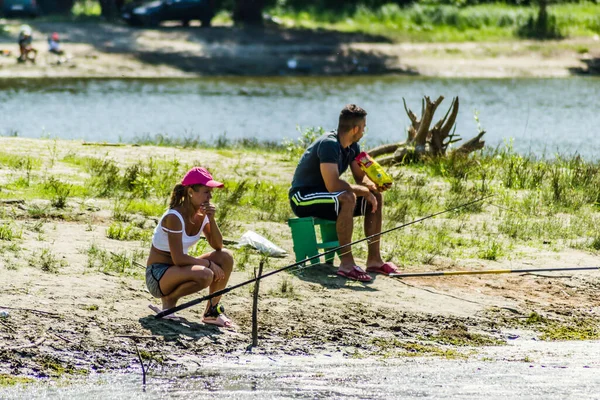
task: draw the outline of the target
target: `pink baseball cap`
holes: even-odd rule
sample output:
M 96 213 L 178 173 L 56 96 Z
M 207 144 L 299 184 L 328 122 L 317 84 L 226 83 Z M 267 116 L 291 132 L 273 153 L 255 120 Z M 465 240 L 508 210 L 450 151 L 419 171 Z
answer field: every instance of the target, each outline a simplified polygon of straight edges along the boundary
M 199 184 L 210 187 L 216 188 L 220 188 L 224 186 L 224 184 L 220 182 L 213 180 L 212 176 L 207 169 L 200 167 L 194 167 L 188 171 L 180 183 L 184 186 L 190 186 L 194 185 Z

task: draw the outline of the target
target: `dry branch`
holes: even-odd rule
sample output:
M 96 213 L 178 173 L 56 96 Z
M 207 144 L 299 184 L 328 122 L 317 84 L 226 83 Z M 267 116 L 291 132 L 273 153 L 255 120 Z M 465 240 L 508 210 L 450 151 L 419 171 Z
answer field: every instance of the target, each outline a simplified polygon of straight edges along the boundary
M 25 200 L 19 199 L 9 199 L 7 200 L 0 200 L 0 203 L 3 204 L 25 204 Z
M 408 141 L 384 144 L 368 151 L 372 157 L 384 156 L 377 161 L 382 165 L 387 166 L 422 158 L 424 156 L 445 156 L 450 145 L 461 140 L 459 135 L 455 134 L 457 117 L 459 109 L 459 97 L 454 97 L 450 106 L 443 117 L 431 127 L 435 112 L 444 99 L 441 95 L 434 101 L 425 95 L 421 102 L 421 116 L 419 117 L 408 107 L 403 97 L 404 109 L 411 123 L 407 130 Z M 453 152 L 461 154 L 466 154 L 484 147 L 485 142 L 481 140 L 486 131 L 481 130 L 476 137 L 466 142 Z
M 383 154 L 387 154 L 396 151 L 396 149 L 402 145 L 401 143 L 397 143 L 393 144 L 387 144 L 376 147 L 370 150 L 369 149 L 369 153 L 372 157 L 376 157 Z
M 0 351 L 15 351 L 27 348 L 36 347 L 38 346 L 45 341 L 46 337 L 42 337 L 36 341 L 26 345 L 17 346 L 4 348 L 0 348 Z
M 14 307 L 4 306 L 0 305 L 0 309 L 19 310 L 24 311 L 28 311 L 38 313 L 55 317 L 60 317 L 60 314 L 52 312 L 45 311 L 34 309 L 28 308 Z

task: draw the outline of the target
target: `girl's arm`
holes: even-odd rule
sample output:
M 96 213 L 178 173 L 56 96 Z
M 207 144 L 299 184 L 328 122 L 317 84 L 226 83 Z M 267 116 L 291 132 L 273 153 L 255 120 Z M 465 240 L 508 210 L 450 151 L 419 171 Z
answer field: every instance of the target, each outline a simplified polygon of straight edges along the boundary
M 223 248 L 223 239 L 222 234 L 217 224 L 215 218 L 215 214 L 216 208 L 212 203 L 207 203 L 203 206 L 204 214 L 209 218 L 209 223 L 205 225 L 203 232 L 208 242 L 212 248 L 218 251 Z
M 168 235 L 169 250 L 173 263 L 178 266 L 191 265 L 199 265 L 209 267 L 210 263 L 209 260 L 196 258 L 188 255 L 183 252 L 182 235 L 183 231 L 183 227 L 179 218 L 171 214 L 166 216 L 163 220 L 161 227 Z

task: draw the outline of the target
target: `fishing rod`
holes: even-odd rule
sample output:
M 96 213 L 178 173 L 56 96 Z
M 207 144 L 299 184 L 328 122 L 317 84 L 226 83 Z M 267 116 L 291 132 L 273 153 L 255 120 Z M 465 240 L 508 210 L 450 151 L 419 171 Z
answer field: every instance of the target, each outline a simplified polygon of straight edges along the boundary
M 407 223 L 354 241 L 347 244 L 336 247 L 281 268 L 270 272 L 260 276 L 218 291 L 213 293 L 168 309 L 162 311 L 156 314 L 154 318 L 158 319 L 176 312 L 190 307 L 215 297 L 220 296 L 240 287 L 250 284 L 267 277 L 292 268 L 334 252 L 344 248 L 391 232 L 423 221 L 448 212 L 452 211 L 477 203 L 496 195 L 491 194 L 445 210 L 417 219 Z
M 520 269 L 503 269 L 491 270 L 469 271 L 465 270 L 459 271 L 441 271 L 419 272 L 397 273 L 391 273 L 387 276 L 398 278 L 415 277 L 443 276 L 462 275 L 474 275 L 493 274 L 516 273 L 546 272 L 563 271 L 593 270 L 598 270 L 600 267 L 558 267 L 556 268 L 542 268 Z

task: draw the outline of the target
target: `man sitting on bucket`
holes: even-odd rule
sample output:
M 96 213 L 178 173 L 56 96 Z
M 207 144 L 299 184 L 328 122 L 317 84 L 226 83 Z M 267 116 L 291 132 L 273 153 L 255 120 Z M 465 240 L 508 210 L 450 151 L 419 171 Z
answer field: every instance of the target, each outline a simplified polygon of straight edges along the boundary
M 370 236 L 381 232 L 382 224 L 382 196 L 380 192 L 386 188 L 379 188 L 360 168 L 355 158 L 360 152 L 359 140 L 363 137 L 367 112 L 357 105 L 351 104 L 344 107 L 340 114 L 337 132 L 328 132 L 317 139 L 310 145 L 302 156 L 296 169 L 289 194 L 290 202 L 293 212 L 299 217 L 315 217 L 336 221 L 336 228 L 340 247 L 352 241 L 353 217 L 363 215 L 365 235 Z M 369 240 L 366 271 L 356 265 L 350 246 L 341 250 L 340 265 L 337 274 L 349 279 L 367 282 L 373 280 L 367 272 L 387 274 L 399 272 L 397 266 L 390 262 L 383 262 L 380 251 L 380 236 Z M 351 184 L 339 177 L 350 167 L 356 184 Z

